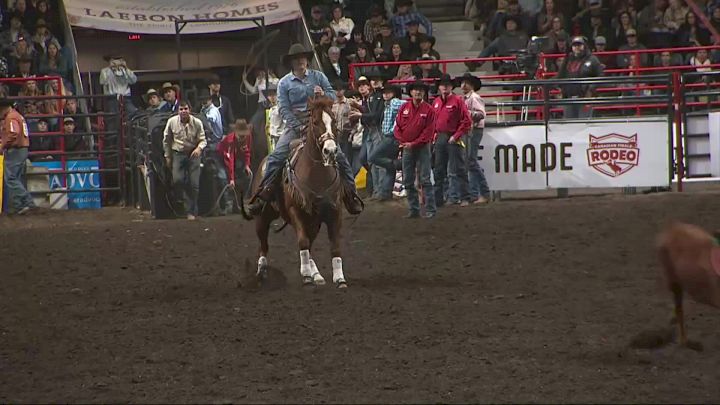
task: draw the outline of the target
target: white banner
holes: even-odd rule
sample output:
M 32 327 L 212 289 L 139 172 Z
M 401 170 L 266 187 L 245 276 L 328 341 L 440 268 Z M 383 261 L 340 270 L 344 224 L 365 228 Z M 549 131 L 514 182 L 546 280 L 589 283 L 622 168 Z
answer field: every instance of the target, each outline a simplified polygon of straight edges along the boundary
M 480 151 L 480 164 L 484 171 L 489 185 L 492 190 L 535 190 L 547 188 L 547 179 L 546 172 L 540 169 L 551 167 L 551 163 L 540 159 L 541 148 L 545 143 L 545 127 L 541 125 L 485 128 Z M 544 153 L 546 147 L 542 147 Z
M 483 167 L 491 189 L 498 190 L 534 190 L 548 188 L 619 187 L 636 187 L 667 186 L 669 182 L 669 160 L 668 123 L 664 120 L 634 120 L 630 122 L 571 123 L 550 123 L 546 139 L 544 126 L 522 126 L 498 128 L 487 128 L 482 143 L 484 147 L 480 154 Z
M 128 0 L 66 0 L 65 5 L 71 25 L 81 27 L 133 33 L 156 34 L 175 34 L 174 21 L 178 20 L 265 17 L 265 24 L 270 25 L 300 18 L 301 12 L 298 0 Z M 248 29 L 258 27 L 251 21 L 244 22 L 210 23 L 190 23 L 183 29 L 182 34 L 194 34 L 220 32 Z

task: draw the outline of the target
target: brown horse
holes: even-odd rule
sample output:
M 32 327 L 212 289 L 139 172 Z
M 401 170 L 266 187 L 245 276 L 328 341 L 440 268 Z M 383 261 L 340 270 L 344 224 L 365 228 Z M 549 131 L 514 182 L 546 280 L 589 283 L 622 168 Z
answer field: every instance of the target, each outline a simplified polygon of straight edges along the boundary
M 275 193 L 277 197 L 274 202 L 266 204 L 261 214 L 256 219 L 256 232 L 260 241 L 257 277 L 262 281 L 267 275 L 268 234 L 272 221 L 280 217 L 295 229 L 298 241 L 300 260 L 300 268 L 303 284 L 324 285 L 325 281 L 311 256 L 312 246 L 324 222 L 331 245 L 333 281 L 338 288 L 346 288 L 347 284 L 343 273 L 340 243 L 341 238 L 343 186 L 335 159 L 338 148 L 335 138 L 336 130 L 333 120 L 332 107 L 333 101 L 326 97 L 318 97 L 308 101 L 309 120 L 304 132 L 304 141 L 295 141 L 291 143 L 290 161 L 282 171 L 282 185 L 276 185 Z M 263 175 L 266 163 L 264 159 L 255 178 L 253 188 L 256 193 Z

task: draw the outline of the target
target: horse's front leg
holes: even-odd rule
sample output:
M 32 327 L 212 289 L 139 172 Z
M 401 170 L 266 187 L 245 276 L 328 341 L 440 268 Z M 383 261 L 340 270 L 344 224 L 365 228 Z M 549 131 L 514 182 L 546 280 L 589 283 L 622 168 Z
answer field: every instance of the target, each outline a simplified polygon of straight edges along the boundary
M 342 224 L 341 213 L 342 212 L 338 211 L 333 221 L 327 222 L 327 231 L 331 249 L 333 276 L 333 281 L 338 288 L 347 288 L 347 282 L 344 275 L 340 244 L 341 246 L 341 228 Z
M 307 228 L 308 224 L 302 219 L 298 209 L 294 207 L 291 207 L 287 210 L 295 229 L 298 241 L 300 260 L 300 272 L 303 284 L 308 285 L 312 284 L 319 285 L 324 285 L 325 281 L 314 264 L 310 255 L 311 239 Z

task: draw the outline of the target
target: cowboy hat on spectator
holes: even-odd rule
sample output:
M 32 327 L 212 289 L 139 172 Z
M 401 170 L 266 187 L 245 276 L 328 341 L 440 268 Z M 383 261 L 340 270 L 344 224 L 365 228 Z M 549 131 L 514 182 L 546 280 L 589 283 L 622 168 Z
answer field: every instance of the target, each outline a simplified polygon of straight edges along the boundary
M 438 86 L 439 85 L 450 85 L 455 88 L 455 82 L 449 74 L 443 74 L 437 81 Z
M 161 92 L 163 95 L 169 90 L 174 90 L 176 94 L 177 97 L 180 93 L 180 89 L 178 85 L 173 84 L 169 82 L 164 82 L 161 88 Z
M 431 45 L 431 47 L 434 47 L 436 42 L 436 38 L 433 36 L 423 34 L 419 36 L 418 40 L 418 44 L 419 44 L 423 42 L 429 42 Z
M 151 96 L 155 95 L 156 96 L 160 97 L 160 95 L 155 89 L 151 88 L 146 91 L 146 93 L 142 96 L 144 102 L 147 103 Z
M 285 66 L 289 68 L 291 60 L 300 57 L 304 57 L 311 61 L 314 56 L 314 51 L 307 49 L 304 45 L 297 43 L 292 45 L 291 46 L 287 54 L 282 57 L 282 61 Z
M 482 86 L 482 82 L 480 78 L 475 76 L 468 72 L 466 72 L 463 76 L 459 76 L 455 78 L 455 86 L 459 87 L 463 82 L 469 82 L 475 91 L 479 90 Z
M 429 89 L 429 86 L 421 80 L 416 80 L 415 82 L 411 83 L 407 86 L 408 92 L 413 91 L 411 90 L 415 89 L 421 90 L 428 94 Z
M 383 91 L 383 93 L 391 92 L 393 93 L 395 98 L 401 98 L 401 90 L 399 86 L 393 84 L 389 84 L 384 87 L 382 91 Z
M 367 77 L 363 76 L 361 76 L 356 80 L 355 84 L 355 88 L 359 88 L 362 85 L 366 85 L 371 86 L 371 84 Z

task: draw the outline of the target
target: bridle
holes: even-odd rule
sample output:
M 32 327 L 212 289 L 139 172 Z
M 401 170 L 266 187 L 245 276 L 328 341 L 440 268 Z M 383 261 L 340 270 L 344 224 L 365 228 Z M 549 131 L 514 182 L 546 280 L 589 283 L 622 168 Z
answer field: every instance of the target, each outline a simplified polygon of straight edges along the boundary
M 315 137 L 314 130 L 315 125 L 314 121 L 311 117 L 307 131 L 307 136 L 313 139 L 314 146 L 321 156 L 323 155 L 323 148 L 325 143 L 330 140 L 334 141 L 337 146 L 337 141 L 334 133 L 333 132 L 333 128 L 325 128 L 325 133 L 321 134 L 319 137 Z M 311 160 L 315 163 L 319 163 L 328 166 L 336 166 L 337 164 L 335 160 L 333 160 L 332 164 L 328 164 L 323 160 L 318 160 L 310 156 Z M 322 112 L 330 114 L 326 111 Z

